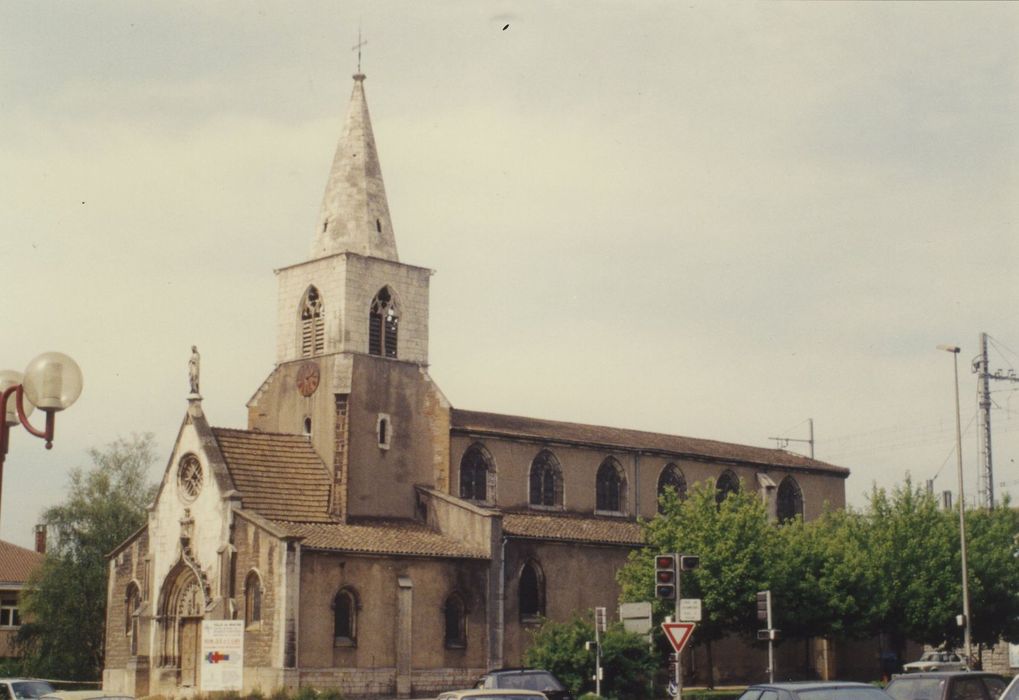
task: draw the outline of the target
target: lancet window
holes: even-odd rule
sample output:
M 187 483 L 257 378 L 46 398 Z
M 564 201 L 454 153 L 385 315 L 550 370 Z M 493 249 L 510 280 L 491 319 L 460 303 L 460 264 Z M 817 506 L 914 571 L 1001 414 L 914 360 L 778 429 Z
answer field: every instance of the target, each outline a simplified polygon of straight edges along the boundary
M 803 515 L 803 501 L 802 492 L 797 482 L 793 477 L 790 476 L 783 479 L 778 488 L 777 495 L 777 517 L 779 522 L 787 522 Z
M 529 504 L 537 506 L 545 506 L 550 507 L 563 505 L 563 482 L 560 464 L 554 455 L 547 450 L 543 450 L 532 461 L 529 478 Z

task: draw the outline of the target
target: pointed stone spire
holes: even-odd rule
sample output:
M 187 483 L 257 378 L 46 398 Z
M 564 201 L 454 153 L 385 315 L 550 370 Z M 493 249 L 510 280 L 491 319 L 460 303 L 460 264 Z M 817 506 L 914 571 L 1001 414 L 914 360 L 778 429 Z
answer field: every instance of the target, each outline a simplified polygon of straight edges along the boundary
M 353 76 L 354 83 L 349 110 L 328 178 L 317 229 L 311 252 L 312 259 L 343 252 L 351 252 L 363 255 L 398 261 L 397 248 L 363 86 L 365 75 L 359 72 Z

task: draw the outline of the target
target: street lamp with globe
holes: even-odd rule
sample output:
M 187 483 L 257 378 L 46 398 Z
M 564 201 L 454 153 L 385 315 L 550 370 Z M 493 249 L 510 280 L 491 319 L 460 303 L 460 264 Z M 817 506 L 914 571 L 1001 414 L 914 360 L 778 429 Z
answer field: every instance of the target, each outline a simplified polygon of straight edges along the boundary
M 0 370 L 0 414 L 4 418 L 0 424 L 0 496 L 2 492 L 3 467 L 10 441 L 10 428 L 20 423 L 30 434 L 45 440 L 47 450 L 51 448 L 54 435 L 56 413 L 65 409 L 74 403 L 82 392 L 83 380 L 81 370 L 72 358 L 60 352 L 46 352 L 34 358 L 23 373 L 12 370 Z M 37 407 L 46 414 L 45 426 L 42 430 L 34 427 L 28 418 Z

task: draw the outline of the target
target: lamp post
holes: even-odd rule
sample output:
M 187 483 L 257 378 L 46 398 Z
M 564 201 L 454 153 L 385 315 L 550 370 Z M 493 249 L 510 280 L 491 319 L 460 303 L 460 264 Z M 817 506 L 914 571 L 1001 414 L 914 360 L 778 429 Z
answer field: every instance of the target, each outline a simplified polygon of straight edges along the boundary
M 46 448 L 51 450 L 55 427 L 55 413 L 65 409 L 74 403 L 80 395 L 83 383 L 81 370 L 73 359 L 63 353 L 47 352 L 38 356 L 30 362 L 24 373 L 11 370 L 0 371 L 0 413 L 4 417 L 0 424 L 0 496 L 2 492 L 3 467 L 10 441 L 10 428 L 20 423 L 30 434 L 45 440 Z M 36 407 L 46 413 L 45 426 L 40 431 L 27 420 Z
M 964 488 L 961 436 L 961 421 L 959 395 L 958 364 L 959 346 L 938 345 L 937 349 L 952 353 L 954 357 L 954 372 L 956 427 L 956 443 L 957 465 L 959 497 L 959 514 L 963 607 L 964 643 L 968 665 L 971 661 L 972 657 L 970 603 L 968 585 L 968 569 L 964 511 L 965 511 Z

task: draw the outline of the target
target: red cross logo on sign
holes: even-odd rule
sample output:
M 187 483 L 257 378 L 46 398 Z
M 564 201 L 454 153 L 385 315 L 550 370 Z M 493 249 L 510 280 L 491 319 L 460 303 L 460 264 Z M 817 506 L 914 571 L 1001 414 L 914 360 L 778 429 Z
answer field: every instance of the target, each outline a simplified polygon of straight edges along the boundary
M 687 643 L 696 625 L 692 623 L 681 622 L 677 623 L 667 623 L 662 623 L 662 627 L 668 640 L 677 654 L 681 652 Z

